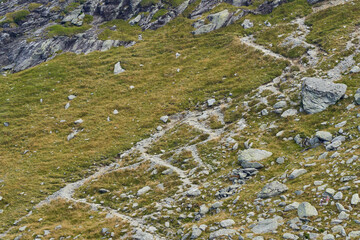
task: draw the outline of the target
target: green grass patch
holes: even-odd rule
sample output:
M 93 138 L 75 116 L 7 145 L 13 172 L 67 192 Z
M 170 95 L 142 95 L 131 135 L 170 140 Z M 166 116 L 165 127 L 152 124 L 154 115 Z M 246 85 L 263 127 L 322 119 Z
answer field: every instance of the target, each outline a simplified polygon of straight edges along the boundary
M 73 36 L 77 34 L 82 33 L 89 29 L 91 26 L 87 24 L 85 24 L 81 26 L 73 26 L 55 25 L 51 26 L 47 28 L 47 35 L 49 38 L 59 36 L 69 36 L 67 37 Z

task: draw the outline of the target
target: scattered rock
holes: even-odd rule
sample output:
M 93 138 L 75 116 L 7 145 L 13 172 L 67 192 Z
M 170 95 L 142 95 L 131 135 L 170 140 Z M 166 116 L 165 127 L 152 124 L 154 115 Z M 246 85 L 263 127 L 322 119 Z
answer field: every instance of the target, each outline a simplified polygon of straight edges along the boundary
M 317 131 L 315 135 L 318 138 L 323 141 L 328 141 L 329 143 L 332 139 L 332 134 L 330 132 L 324 131 Z
M 237 231 L 233 229 L 222 229 L 218 230 L 214 232 L 210 233 L 209 240 L 217 239 L 223 236 L 226 237 L 227 237 L 237 234 Z
M 272 153 L 268 151 L 264 150 L 256 149 L 247 149 L 242 151 L 241 151 L 238 156 L 238 160 L 241 164 L 242 161 L 253 162 L 257 161 L 261 161 L 273 155 L 272 154 Z
M 224 220 L 220 222 L 220 226 L 224 228 L 227 228 L 235 224 L 235 221 L 231 219 L 226 219 L 228 220 Z
M 162 116 L 161 118 L 160 116 L 160 121 L 164 122 L 162 123 L 167 123 L 167 122 L 169 118 L 168 116 Z
M 279 225 L 281 225 L 283 220 L 281 217 L 277 216 L 276 217 L 269 219 L 262 220 L 257 223 L 251 230 L 256 234 L 261 234 L 275 232 Z
M 151 187 L 147 186 L 146 186 L 142 188 L 137 191 L 137 196 L 140 196 L 146 193 L 151 190 Z
M 281 118 L 282 117 L 284 118 L 293 116 L 297 115 L 298 111 L 295 109 L 289 109 L 285 111 L 281 114 Z
M 354 96 L 355 102 L 356 104 L 360 105 L 360 88 L 358 88 Z
M 245 19 L 241 25 L 244 29 L 248 29 L 253 27 L 254 26 L 253 22 L 248 19 Z
M 298 214 L 299 218 L 305 218 L 315 216 L 319 215 L 315 207 L 310 204 L 311 203 L 305 202 L 303 202 L 299 205 L 298 210 Z
M 115 75 L 118 74 L 125 72 L 125 70 L 121 67 L 120 62 L 117 62 L 114 67 L 114 73 Z
M 307 171 L 306 169 L 296 169 L 289 175 L 289 179 L 294 179 L 308 172 Z
M 285 192 L 289 189 L 288 188 L 286 185 L 281 183 L 277 181 L 273 181 L 273 182 L 266 184 L 258 195 L 259 198 L 267 198 L 277 196 L 284 192 Z

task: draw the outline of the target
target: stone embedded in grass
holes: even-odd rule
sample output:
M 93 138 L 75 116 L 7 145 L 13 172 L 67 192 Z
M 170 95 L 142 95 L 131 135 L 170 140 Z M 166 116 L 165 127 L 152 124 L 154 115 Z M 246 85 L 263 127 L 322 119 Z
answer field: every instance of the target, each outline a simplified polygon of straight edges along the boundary
M 351 200 L 351 204 L 353 205 L 357 205 L 360 201 L 359 194 L 353 194 Z
M 318 214 L 318 213 L 315 207 L 310 204 L 311 203 L 305 202 L 303 202 L 299 205 L 298 210 L 298 214 L 299 218 L 304 218 L 308 217 L 317 216 Z
M 113 114 L 116 115 L 119 113 L 118 110 L 114 109 L 116 110 L 113 110 Z
M 244 29 L 248 29 L 253 27 L 254 26 L 253 21 L 252 23 L 249 19 L 245 19 L 241 25 Z
M 329 141 L 329 143 L 332 139 L 332 134 L 330 132 L 324 131 L 317 131 L 315 135 L 318 138 L 323 141 Z
M 162 123 L 167 123 L 167 122 L 169 118 L 168 116 L 162 116 L 161 118 L 160 116 L 160 121 L 164 122 Z
M 350 71 L 350 73 L 359 73 L 360 71 L 360 67 L 358 66 L 354 66 Z
M 221 229 L 219 230 L 218 230 L 214 232 L 210 233 L 209 240 L 218 239 L 221 237 L 230 237 L 232 235 L 238 234 L 238 232 L 236 230 L 232 229 Z
M 259 149 L 248 149 L 241 151 L 238 156 L 238 160 L 241 164 L 242 161 L 253 162 L 257 161 L 261 161 L 273 155 L 272 154 L 272 153 L 268 151 Z
M 137 195 L 138 196 L 140 196 L 146 193 L 151 190 L 151 187 L 147 186 L 144 187 L 138 190 Z
M 282 117 L 284 118 L 293 116 L 297 115 L 298 111 L 295 109 L 289 109 L 285 111 L 284 111 L 281 116 Z
M 214 99 L 208 99 L 207 102 L 208 107 L 211 107 L 215 104 L 216 100 Z
M 360 105 L 360 88 L 358 88 L 354 96 L 355 100 L 355 103 L 359 105 Z
M 231 219 L 227 219 L 225 220 L 224 220 L 220 222 L 220 226 L 224 228 L 227 228 L 235 224 L 235 221 Z
M 75 137 L 80 131 L 76 130 L 75 130 L 67 136 L 67 141 L 69 141 Z
M 278 181 L 273 181 L 273 182 L 266 184 L 263 188 L 258 195 L 259 198 L 268 198 L 280 195 L 282 193 L 287 191 L 288 189 L 288 187 L 284 184 L 283 184 Z
M 79 119 L 73 122 L 76 124 L 80 124 L 84 122 L 82 119 Z
M 298 209 L 298 208 L 300 204 L 301 203 L 295 202 L 294 202 L 290 204 L 286 206 L 285 205 L 284 211 L 290 211 Z
M 275 109 L 279 109 L 284 108 L 287 106 L 287 102 L 285 101 L 280 101 L 276 103 L 273 105 L 274 110 Z
M 68 103 L 70 102 L 66 103 L 65 108 L 66 111 L 70 106 L 70 103 Z
M 76 95 L 69 95 L 68 98 L 68 100 L 72 100 L 76 98 Z
M 294 179 L 308 172 L 307 171 L 306 169 L 296 169 L 289 175 L 289 179 Z
M 310 114 L 317 113 L 325 110 L 328 106 L 333 105 L 344 96 L 347 88 L 346 84 L 336 84 L 329 81 L 318 78 L 311 78 L 307 77 L 303 78 L 302 91 L 301 89 L 302 103 L 303 107 L 305 111 Z
M 99 188 L 99 193 L 102 194 L 109 193 L 110 191 L 106 189 L 102 188 L 100 190 Z
M 10 125 L 9 122 L 5 122 L 2 124 L 6 127 L 8 127 Z
M 201 191 L 197 188 L 192 188 L 186 192 L 186 196 L 191 197 L 196 197 L 200 195 L 201 193 Z
M 274 218 L 262 220 L 257 223 L 251 230 L 256 234 L 272 233 L 273 232 L 282 224 L 283 220 L 283 218 L 278 216 L 275 216 Z
M 115 75 L 118 74 L 125 72 L 125 70 L 121 67 L 120 62 L 117 62 L 114 67 L 114 73 Z

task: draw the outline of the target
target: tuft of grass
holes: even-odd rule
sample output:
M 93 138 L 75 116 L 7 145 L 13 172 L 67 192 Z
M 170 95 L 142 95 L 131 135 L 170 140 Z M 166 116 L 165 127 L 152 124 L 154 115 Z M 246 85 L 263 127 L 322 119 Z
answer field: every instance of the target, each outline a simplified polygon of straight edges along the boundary
M 104 24 L 100 26 L 105 30 L 97 37 L 102 40 L 107 40 L 109 39 L 127 41 L 135 41 L 138 39 L 138 35 L 142 33 L 141 27 L 140 27 L 136 25 L 132 26 L 126 21 L 118 19 L 104 23 Z M 111 27 L 115 25 L 116 26 L 116 30 L 115 31 L 108 29 Z
M 77 34 L 82 33 L 89 29 L 90 27 L 90 25 L 86 24 L 81 25 L 83 26 L 65 26 L 57 24 L 58 25 L 54 25 L 47 28 L 47 37 L 52 38 L 50 37 L 63 36 L 69 36 L 67 37 L 73 36 Z
M 42 4 L 38 3 L 30 3 L 28 6 L 28 10 L 31 12 L 42 6 Z
M 159 10 L 153 15 L 152 19 L 153 21 L 156 20 L 167 13 L 168 11 L 165 9 L 161 9 Z

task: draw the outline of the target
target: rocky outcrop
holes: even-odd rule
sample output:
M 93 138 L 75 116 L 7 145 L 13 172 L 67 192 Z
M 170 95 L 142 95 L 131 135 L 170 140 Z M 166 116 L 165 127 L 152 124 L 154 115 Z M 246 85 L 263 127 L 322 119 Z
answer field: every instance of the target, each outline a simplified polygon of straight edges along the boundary
M 320 112 L 324 110 L 329 106 L 334 104 L 344 96 L 347 88 L 346 84 L 337 84 L 318 78 L 304 78 L 301 92 L 302 100 L 302 105 L 305 111 L 306 112 L 311 114 Z

